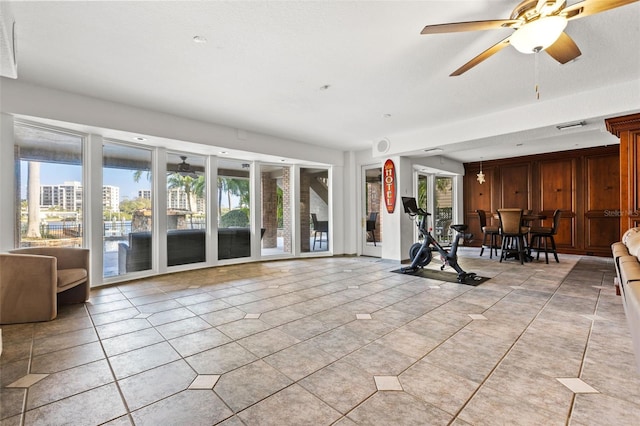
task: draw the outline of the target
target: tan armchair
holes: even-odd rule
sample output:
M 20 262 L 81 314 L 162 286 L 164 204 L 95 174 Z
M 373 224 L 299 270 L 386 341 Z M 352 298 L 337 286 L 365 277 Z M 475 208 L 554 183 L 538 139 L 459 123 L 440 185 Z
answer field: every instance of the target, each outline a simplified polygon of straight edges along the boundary
M 66 304 L 82 303 L 89 299 L 90 286 L 89 250 L 79 248 L 39 247 L 18 249 L 0 255 L 0 324 L 20 323 L 53 320 L 57 315 L 57 303 Z

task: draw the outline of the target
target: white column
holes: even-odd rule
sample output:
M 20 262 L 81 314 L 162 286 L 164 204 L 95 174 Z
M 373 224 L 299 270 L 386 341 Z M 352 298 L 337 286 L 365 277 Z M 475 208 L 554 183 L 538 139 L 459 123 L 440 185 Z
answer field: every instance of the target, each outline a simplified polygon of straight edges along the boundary
M 13 116 L 3 113 L 0 116 L 0 185 L 2 185 L 2 191 L 4 198 L 0 204 L 0 252 L 6 251 L 14 248 L 17 241 L 16 230 L 17 225 L 16 220 L 19 220 L 19 213 L 16 206 L 16 186 L 15 175 L 16 169 L 14 159 L 14 121 Z
M 382 258 L 385 259 L 400 261 L 408 259 L 408 252 L 410 247 L 413 242 L 413 222 L 404 211 L 401 199 L 402 196 L 413 196 L 413 171 L 411 162 L 408 158 L 395 156 L 390 158 L 394 162 L 396 175 L 396 202 L 394 212 L 391 214 L 387 212 L 386 207 L 383 211 L 383 223 L 384 223 L 382 240 L 384 243 L 382 246 Z
M 206 224 L 207 228 L 206 247 L 206 260 L 208 264 L 215 265 L 218 260 L 218 218 L 217 175 L 217 157 L 213 156 L 207 156 L 206 179 L 207 215 L 207 219 Z
M 91 134 L 86 139 L 84 152 L 83 171 L 84 178 L 83 187 L 83 222 L 84 246 L 89 248 L 91 253 L 91 287 L 102 285 L 103 280 L 103 263 L 104 245 L 102 204 L 103 166 L 102 168 L 103 138 L 99 135 Z
M 155 271 L 159 273 L 165 273 L 167 270 L 167 169 L 166 165 L 167 161 L 167 153 L 165 148 L 158 148 L 154 151 L 153 162 L 154 172 L 152 200 L 153 198 L 153 227 L 152 250 L 152 266 Z

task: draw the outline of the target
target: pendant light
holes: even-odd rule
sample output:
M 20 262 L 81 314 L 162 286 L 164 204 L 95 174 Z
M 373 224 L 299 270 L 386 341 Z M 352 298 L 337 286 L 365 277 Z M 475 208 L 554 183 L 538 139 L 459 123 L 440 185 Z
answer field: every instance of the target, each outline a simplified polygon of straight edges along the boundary
M 480 183 L 478 184 L 483 184 L 485 181 L 485 176 L 482 170 L 482 160 L 481 158 L 480 165 L 480 170 L 478 174 L 477 175 L 477 181 Z

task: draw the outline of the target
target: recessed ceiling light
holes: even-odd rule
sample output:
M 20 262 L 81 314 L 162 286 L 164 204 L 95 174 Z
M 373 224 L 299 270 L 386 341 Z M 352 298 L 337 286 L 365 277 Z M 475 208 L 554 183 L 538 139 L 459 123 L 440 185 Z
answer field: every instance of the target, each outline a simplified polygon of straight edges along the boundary
M 437 152 L 441 152 L 444 150 L 441 148 L 430 148 L 422 150 L 425 152 L 431 152 L 429 153 Z
M 223 155 L 227 155 L 229 153 L 226 151 L 220 151 L 219 154 Z
M 324 90 L 322 91 L 329 89 L 330 87 L 330 85 L 328 84 L 326 84 L 322 86 L 321 85 L 320 90 Z
M 193 37 L 193 41 L 200 44 L 207 43 L 207 39 L 206 38 L 202 36 L 197 35 Z
M 283 162 L 287 161 L 284 159 L 279 160 L 282 162 Z
M 517 146 L 520 147 L 518 146 L 523 146 L 523 143 L 519 143 L 515 145 Z
M 134 137 L 133 139 L 137 141 L 146 141 L 147 139 L 143 137 Z
M 384 113 L 386 114 L 383 114 L 383 118 L 390 118 L 392 115 L 388 113 Z

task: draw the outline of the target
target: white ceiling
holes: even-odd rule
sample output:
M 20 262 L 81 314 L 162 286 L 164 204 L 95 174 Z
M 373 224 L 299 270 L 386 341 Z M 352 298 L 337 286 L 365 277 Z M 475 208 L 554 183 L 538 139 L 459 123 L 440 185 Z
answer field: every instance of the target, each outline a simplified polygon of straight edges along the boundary
M 22 81 L 195 119 L 342 150 L 370 149 L 383 138 L 388 139 L 395 154 L 419 155 L 425 147 L 443 147 L 440 154 L 463 162 L 613 143 L 615 139 L 603 130 L 602 118 L 630 112 L 597 100 L 597 96 L 622 87 L 636 89 L 634 110 L 640 111 L 640 2 L 570 22 L 566 30 L 582 50 L 581 58 L 562 66 L 546 55 L 524 55 L 508 47 L 458 78 L 447 76 L 455 69 L 511 33 L 510 29 L 456 34 L 419 35 L 425 24 L 507 18 L 519 0 L 377 1 L 263 1 L 5 2 L 17 21 L 18 79 Z M 552 110 L 555 101 L 565 111 L 577 110 L 588 125 L 580 129 L 560 132 L 554 127 L 573 115 Z M 448 128 L 456 129 L 446 138 L 425 139 L 433 128 Z M 479 121 L 486 124 L 483 132 L 460 128 Z M 541 100 L 535 98 L 534 83 L 540 84 Z M 194 43 L 194 35 L 206 38 L 207 43 Z M 575 94 L 594 92 L 594 99 Z

